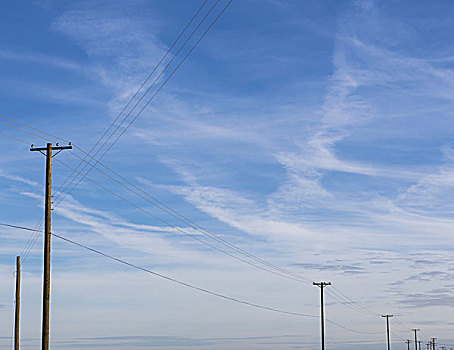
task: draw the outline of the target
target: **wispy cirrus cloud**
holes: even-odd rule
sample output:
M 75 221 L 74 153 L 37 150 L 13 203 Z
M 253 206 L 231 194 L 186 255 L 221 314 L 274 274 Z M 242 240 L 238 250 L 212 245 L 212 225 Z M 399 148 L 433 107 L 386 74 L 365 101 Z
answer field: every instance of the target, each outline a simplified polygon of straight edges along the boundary
M 9 180 L 16 182 L 19 182 L 30 186 L 32 187 L 36 187 L 40 185 L 36 182 L 32 180 L 14 174 L 10 174 L 0 170 L 0 177 Z
M 454 307 L 454 294 L 450 293 L 435 291 L 430 291 L 426 293 L 410 293 L 400 300 L 401 303 L 407 307 Z
M 149 16 L 146 21 L 144 15 L 154 16 L 150 13 L 126 17 L 123 12 L 129 4 L 120 5 L 107 3 L 92 4 L 87 1 L 61 14 L 54 22 L 52 28 L 56 31 L 64 34 L 76 42 L 79 46 L 83 48 L 89 57 L 96 57 L 97 64 L 93 66 L 93 70 L 99 80 L 114 93 L 114 97 L 111 101 L 111 111 L 118 111 L 138 88 L 140 84 L 152 70 L 164 52 L 164 46 L 156 36 L 156 21 L 151 21 Z

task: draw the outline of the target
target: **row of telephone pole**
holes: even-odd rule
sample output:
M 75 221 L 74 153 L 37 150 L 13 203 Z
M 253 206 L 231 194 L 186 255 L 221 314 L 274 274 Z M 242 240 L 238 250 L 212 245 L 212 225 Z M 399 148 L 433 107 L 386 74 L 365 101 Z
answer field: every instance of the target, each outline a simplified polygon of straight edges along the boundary
M 64 150 L 72 149 L 71 143 L 67 146 L 61 146 L 57 143 L 55 148 L 52 143 L 48 143 L 46 148 L 37 148 L 32 145 L 30 151 L 37 151 L 46 156 L 45 207 L 44 240 L 44 263 L 43 280 L 42 341 L 42 350 L 49 350 L 50 301 L 50 286 L 51 280 L 50 276 L 51 260 L 51 223 L 52 201 L 52 160 L 54 156 Z M 16 261 L 16 282 L 14 344 L 14 350 L 19 350 L 20 328 L 20 312 L 21 268 L 21 259 L 18 255 Z M 319 287 L 321 292 L 320 306 L 321 318 L 321 350 L 325 350 L 325 333 L 324 310 L 324 288 L 331 285 L 331 282 L 313 282 L 313 285 Z M 386 318 L 387 342 L 387 349 L 391 350 L 389 319 L 394 315 L 383 315 L 382 317 Z M 417 332 L 420 329 L 413 329 L 415 340 L 415 350 L 421 350 L 421 341 L 417 341 Z M 436 350 L 436 338 L 432 338 L 429 344 L 427 342 L 427 350 Z M 406 340 L 407 350 L 410 350 L 410 346 L 411 340 Z M 441 350 L 447 349 L 441 346 Z M 52 153 L 57 150 L 57 153 Z
M 437 346 L 436 339 L 438 338 L 432 338 L 425 344 L 426 346 L 426 350 L 436 350 L 436 344 Z M 415 346 L 415 350 L 422 350 L 422 344 L 421 346 L 422 341 L 418 340 L 417 341 L 416 331 L 419 331 L 419 329 L 417 330 L 413 329 L 412 331 L 416 332 L 415 333 L 415 338 L 414 342 Z M 407 344 L 407 350 L 410 350 L 410 345 L 412 342 L 412 340 L 408 339 L 404 342 Z M 446 347 L 442 346 L 441 349 L 442 350 L 447 350 Z M 450 348 L 450 350 L 453 350 L 453 348 Z
M 331 282 L 313 282 L 313 285 L 320 287 L 321 293 L 321 301 L 320 305 L 321 315 L 321 350 L 325 350 L 325 335 L 324 312 L 324 288 L 331 285 Z M 391 314 L 382 315 L 382 317 L 386 319 L 386 324 L 387 346 L 387 350 L 391 350 L 390 329 L 390 324 L 389 319 L 394 316 Z M 410 331 L 414 332 L 414 338 L 415 350 L 422 350 L 421 345 L 421 341 L 418 341 L 417 333 L 421 329 L 413 329 Z M 427 350 L 436 350 L 436 338 L 431 338 L 427 344 L 426 342 Z M 407 344 L 407 350 L 410 350 L 410 345 L 412 342 L 411 340 L 407 339 L 405 343 Z M 443 345 L 440 350 L 447 350 Z M 454 350 L 453 348 L 448 349 L 450 350 Z

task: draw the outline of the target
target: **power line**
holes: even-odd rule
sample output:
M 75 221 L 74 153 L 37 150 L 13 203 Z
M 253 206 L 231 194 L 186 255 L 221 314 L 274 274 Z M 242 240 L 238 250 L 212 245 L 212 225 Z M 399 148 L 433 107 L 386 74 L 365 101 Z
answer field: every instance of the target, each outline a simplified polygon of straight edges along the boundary
M 356 330 L 339 324 L 326 318 L 325 319 L 326 322 L 341 328 L 348 331 L 360 334 L 364 334 L 373 335 L 381 334 L 381 332 L 368 332 Z
M 312 315 L 289 311 L 282 310 L 257 304 L 235 298 L 222 294 L 184 282 L 137 265 L 98 250 L 87 246 L 52 232 L 51 235 L 62 240 L 85 249 L 97 254 L 131 267 L 148 273 L 153 275 L 192 289 L 228 300 L 254 307 L 270 311 L 303 317 L 318 318 L 320 317 L 316 315 Z M 1 226 L 4 226 L 19 229 L 30 231 L 36 231 L 36 230 L 22 226 L 0 223 Z
M 200 226 L 147 193 L 99 161 L 96 162 L 148 197 L 157 203 L 152 202 L 143 196 L 114 178 L 97 167 L 96 164 L 89 164 L 93 167 L 109 178 L 165 212 L 183 222 L 196 230 L 241 254 L 259 263 L 263 264 L 277 271 L 273 271 L 233 255 L 206 242 L 191 234 L 184 232 L 184 233 L 216 250 L 228 255 L 247 264 L 282 277 L 306 283 L 310 283 L 310 279 L 272 264 L 258 257 L 253 255 L 216 235 L 216 234 Z M 363 308 L 336 288 L 334 289 L 339 293 L 333 292 L 327 293 L 340 303 L 358 312 L 369 315 L 374 315 L 374 313 L 368 312 L 367 309 Z M 43 219 L 41 218 L 34 231 L 27 242 L 21 254 L 25 261 L 39 236 L 38 228 Z M 105 190 L 124 201 L 143 211 L 143 209 L 115 193 L 89 178 L 88 179 Z M 53 135 L 19 122 L 11 118 L 6 118 L 18 123 L 61 140 L 67 141 L 57 136 Z M 147 214 L 176 229 L 182 231 L 181 229 L 155 216 L 147 211 Z M 90 154 L 75 146 L 80 151 L 92 159 L 94 159 Z M 71 153 L 82 161 L 81 163 L 87 161 L 75 154 Z M 75 172 L 75 170 L 57 159 L 62 164 Z M 87 177 L 78 172 L 82 179 Z
M 208 0 L 205 0 L 184 28 L 170 47 L 169 47 L 164 55 L 136 92 L 130 99 L 126 105 L 109 126 L 95 144 L 90 150 L 87 156 L 93 152 L 101 141 L 107 134 L 126 110 L 135 98 L 142 90 L 143 88 L 158 68 L 166 58 L 177 43 L 184 34 L 206 4 Z M 104 142 L 104 144 L 98 150 L 95 154 L 95 157 L 99 151 L 103 148 L 105 143 L 109 141 L 113 134 Z M 73 172 L 68 176 L 60 187 L 61 188 L 71 176 L 76 173 Z M 77 178 L 77 173 L 74 178 L 65 188 L 65 189 L 72 184 L 75 178 Z M 80 162 L 75 169 L 78 169 L 84 162 Z M 128 114 L 126 118 L 130 115 Z M 120 125 L 123 123 L 121 121 Z M 82 169 L 84 170 L 86 166 Z M 142 97 L 146 94 L 146 92 Z
M 99 158 L 100 161 L 111 149 L 132 124 L 141 114 L 148 105 L 157 95 L 170 79 L 209 31 L 232 2 L 234 0 L 230 0 L 210 25 L 200 37 L 185 56 L 164 81 L 152 96 L 139 111 L 136 115 L 117 137 L 104 152 Z M 146 91 L 133 108 L 126 116 L 109 137 L 97 151 L 95 154 L 96 156 L 117 131 L 135 109 L 137 106 L 164 73 L 169 66 L 185 46 L 187 42 L 191 39 L 194 34 L 216 6 L 220 0 L 216 0 L 215 4 L 211 8 L 189 37 L 178 51 L 164 68 L 151 85 Z M 80 179 L 63 197 L 56 205 L 57 205 L 78 186 L 82 179 Z M 70 185 L 78 177 L 76 176 L 71 180 Z M 92 167 L 92 166 L 88 169 L 87 174 L 91 171 Z
M 25 261 L 39 236 L 39 233 L 35 233 L 37 232 L 31 234 L 24 247 L 19 255 L 23 256 L 23 263 Z M 67 141 L 61 138 L 46 132 L 33 127 L 9 117 L 3 116 L 5 115 L 0 115 L 0 117 L 14 122 L 46 135 L 65 141 Z M 0 123 L 5 125 L 11 128 L 21 131 L 39 138 L 48 141 L 52 142 L 53 140 L 47 138 L 37 134 L 9 124 L 4 122 L 0 121 Z M 0 133 L 2 135 L 10 138 L 19 142 L 24 143 L 28 145 L 32 145 L 32 143 L 24 141 L 8 135 Z M 43 218 L 41 218 L 39 222 L 35 225 L 36 229 L 41 225 Z
M 16 127 L 5 122 L 0 121 L 0 124 L 2 124 L 14 129 L 19 130 L 26 133 L 42 139 L 45 140 L 50 141 L 52 141 L 35 133 L 28 131 L 25 130 L 18 127 Z
M 179 213 L 154 197 L 150 195 L 110 168 L 101 162 L 99 164 L 134 188 L 129 187 L 97 167 L 96 164 L 92 166 L 101 173 L 154 206 L 205 235 L 238 252 L 260 263 L 296 278 L 306 283 L 311 283 L 311 279 L 305 277 L 281 268 L 253 255 L 216 235 L 216 234 L 199 225 L 183 215 Z M 335 292 L 328 291 L 333 298 L 340 303 L 358 312 L 371 316 L 380 316 L 380 315 L 359 305 L 335 287 Z M 86 153 L 76 145 L 73 146 L 83 153 Z M 76 153 L 70 153 L 74 156 L 81 159 Z
M 184 282 L 175 279 L 148 269 L 115 257 L 113 256 L 74 241 L 56 234 L 52 233 L 52 236 L 56 237 L 69 243 L 73 244 L 90 251 L 116 261 L 125 265 L 138 269 L 156 276 L 189 288 L 197 290 L 201 292 L 239 303 L 257 308 L 280 313 L 303 317 L 318 318 L 317 315 L 302 314 L 302 313 L 287 311 L 265 306 L 231 297 L 203 288 Z
M 258 262 L 278 271 L 279 273 L 265 269 L 235 256 L 232 256 L 236 259 L 263 270 L 287 278 L 307 283 L 310 283 L 310 279 L 281 268 L 247 252 L 242 249 L 219 237 L 214 233 L 200 226 L 192 221 L 188 218 L 169 207 L 144 191 L 102 163 L 98 161 L 99 164 L 148 197 L 159 204 L 159 205 L 145 198 L 139 193 L 126 186 L 111 176 L 100 169 L 95 164 L 91 164 L 92 167 L 119 184 L 155 206 L 200 232 L 228 247 Z M 329 293 L 336 301 L 356 311 L 366 314 L 370 314 L 363 311 L 358 307 L 354 307 L 350 304 L 352 301 L 336 288 L 335 288 L 342 296 L 335 293 Z M 24 262 L 39 237 L 39 233 L 36 231 L 30 237 L 21 253 L 24 257 Z M 61 140 L 65 140 L 57 136 L 53 135 L 19 122 L 11 118 L 6 118 L 18 123 Z M 94 158 L 79 147 L 74 146 L 80 151 L 86 155 L 86 157 Z M 83 162 L 87 161 L 78 156 L 75 153 L 74 156 L 78 157 Z M 36 226 L 36 230 L 42 222 L 42 218 Z M 221 250 L 221 252 L 226 253 L 231 256 L 229 253 Z M 164 223 L 174 227 L 165 221 Z M 211 245 L 209 246 L 215 249 L 219 250 Z M 112 191 L 108 190 L 111 193 L 115 195 Z M 286 274 L 282 276 L 281 272 Z M 74 172 L 75 169 L 70 168 Z M 347 300 L 346 302 L 341 299 Z
M 292 279 L 297 279 L 303 282 L 309 283 L 310 279 L 301 276 L 281 268 L 266 261 L 250 253 L 222 238 L 217 236 L 216 234 L 202 227 L 185 217 L 148 194 L 127 180 L 111 170 L 110 168 L 106 167 L 107 168 L 126 182 L 136 188 L 142 193 L 153 200 L 153 202 L 136 191 L 125 185 L 102 170 L 95 166 L 94 168 L 109 178 L 146 201 L 180 221 L 186 224 L 195 230 L 229 248 L 255 261 L 274 269 L 286 274 L 292 276 Z M 162 222 L 175 228 L 175 226 L 158 218 Z M 70 153 L 75 156 L 81 159 L 77 154 Z M 88 178 L 91 182 L 92 179 Z M 83 173 L 82 176 L 86 176 Z
M 403 341 L 407 340 L 403 338 L 396 334 L 392 331 L 389 332 L 393 335 L 393 337 L 398 339 L 402 341 Z
M 119 118 L 142 89 L 154 73 L 164 60 L 169 54 L 175 45 L 186 31 L 200 12 L 207 2 L 209 0 L 205 0 L 186 26 L 171 46 L 158 64 L 150 74 L 128 103 L 109 127 L 90 151 L 90 153 L 94 150 L 101 140 L 108 132 L 113 126 Z M 34 236 L 32 235 L 24 248 L 25 252 L 24 261 L 36 241 L 37 235 Z M 56 136 L 41 130 L 37 129 L 26 124 L 15 120 L 6 116 L 0 115 L 2 117 L 9 120 L 15 121 L 15 122 L 52 137 L 56 137 Z M 35 133 L 17 128 L 6 123 L 0 122 L 11 127 L 33 135 L 40 138 L 48 141 L 52 141 Z M 200 25 L 205 19 L 214 7 L 220 1 L 217 0 L 215 4 L 210 11 L 205 17 L 202 22 L 198 24 L 197 29 Z M 57 190 L 58 192 L 72 175 L 70 174 L 65 180 L 61 186 Z M 56 201 L 60 197 L 62 192 L 59 193 L 55 199 Z M 68 142 L 70 141 L 57 137 L 59 139 Z M 71 192 L 78 184 L 78 183 L 69 191 Z M 5 136 L 15 139 L 16 138 L 6 135 Z M 139 101 L 140 102 L 145 95 L 145 93 Z M 64 193 L 64 197 L 66 197 L 68 193 Z M 37 228 L 41 223 L 40 221 L 37 225 Z M 104 144 L 98 151 L 104 147 Z M 189 39 L 188 39 L 183 46 L 187 43 Z M 161 87 L 166 83 L 168 78 Z M 113 134 L 112 134 L 106 142 L 108 141 Z M 176 70 L 176 68 L 172 73 L 172 75 Z M 214 24 L 213 22 L 209 29 Z M 218 16 L 215 21 L 220 17 Z M 106 151 L 103 156 L 108 152 Z M 77 166 L 79 167 L 82 162 Z M 73 179 L 70 184 L 75 180 Z M 176 56 L 171 59 L 173 60 Z M 198 44 L 199 40 L 195 46 Z M 178 52 L 182 51 L 180 49 Z M 130 112 L 126 118 L 129 116 Z M 136 118 L 139 116 L 137 114 Z M 69 187 L 67 185 L 65 188 Z M 60 202 L 55 205 L 58 205 L 61 201 Z M 192 36 L 194 33 L 190 35 Z M 163 74 L 161 74 L 158 78 Z M 156 83 L 156 81 L 152 84 Z
M 185 219 L 185 223 L 189 222 L 192 227 L 204 234 L 208 233 L 212 238 L 254 260 L 285 273 L 290 275 L 291 273 L 267 262 L 237 247 L 229 242 L 218 237 L 213 233 L 202 228 L 177 212 L 166 206 L 166 212 L 177 218 L 182 217 Z M 184 233 L 208 245 L 212 248 L 224 253 L 236 259 L 263 270 L 294 280 L 302 280 L 298 275 L 289 276 L 283 275 L 274 271 L 267 269 L 243 259 L 239 258 L 204 241 L 195 236 L 183 231 L 179 228 L 169 223 L 146 211 L 146 213 L 159 220 L 165 224 L 179 230 Z M 38 229 L 42 221 L 42 218 L 36 226 L 34 233 L 30 237 L 21 253 L 24 262 L 36 241 L 39 236 Z M 91 179 L 90 180 L 105 190 L 143 211 L 144 210 L 131 202 L 109 190 Z M 120 182 L 96 167 L 96 169 L 104 174 L 124 187 L 130 189 Z M 66 164 L 58 160 L 57 161 L 79 174 L 81 174 Z M 82 152 L 91 157 L 91 156 L 78 147 L 77 148 Z M 142 196 L 133 190 L 133 192 L 146 200 L 148 200 Z M 82 158 L 76 155 L 81 161 L 85 161 Z M 121 178 L 131 184 L 133 184 L 122 177 Z M 19 123 L 26 126 L 32 128 L 24 123 Z M 87 176 L 82 174 L 82 179 Z M 16 122 L 18 122 L 11 118 L 7 118 Z M 41 132 L 43 131 L 33 128 L 34 129 Z M 164 205 L 163 203 L 158 201 L 160 204 Z M 109 171 L 113 171 L 109 167 Z M 170 209 L 173 213 L 169 212 Z M 39 135 L 33 134 L 39 137 Z
M 188 218 L 169 207 L 162 202 L 147 193 L 117 173 L 107 166 L 100 162 L 98 163 L 120 178 L 128 184 L 139 191 L 140 193 L 122 183 L 94 165 L 93 167 L 98 171 L 109 178 L 146 201 L 175 218 L 188 225 L 192 228 L 230 248 L 258 262 L 292 277 L 291 279 L 295 280 L 295 278 L 301 282 L 310 283 L 310 279 L 272 264 L 258 257 L 253 255 L 216 235 L 216 234 L 206 229 L 195 223 Z M 351 308 L 356 311 L 371 316 L 377 316 L 377 314 L 359 306 L 356 302 L 346 296 L 339 290 L 336 287 L 335 289 L 340 295 L 334 292 L 333 294 L 329 293 L 335 300 L 344 305 Z M 84 153 L 86 153 L 75 144 L 74 147 Z M 70 153 L 74 156 L 81 159 L 76 153 Z M 288 277 L 278 274 L 282 277 Z M 149 197 L 152 201 L 145 197 Z M 166 222 L 167 225 L 172 225 Z M 267 270 L 265 271 L 272 272 Z
M 31 129 L 54 138 L 54 139 L 58 139 L 63 141 L 69 143 L 70 141 L 63 139 L 55 135 L 51 134 L 47 132 L 36 128 L 24 123 L 14 119 L 10 117 L 8 117 L 4 115 L 0 115 L 1 118 L 7 119 L 14 122 L 27 127 Z
M 1 135 L 5 137 L 7 137 L 16 141 L 29 145 L 31 145 L 31 143 L 25 141 L 14 137 L 0 132 L 0 136 Z
M 120 263 L 125 265 L 142 271 L 172 282 L 207 294 L 238 303 L 256 308 L 279 313 L 301 317 L 316 318 L 320 318 L 319 316 L 284 310 L 266 306 L 232 297 L 190 284 L 162 274 L 127 261 L 123 259 L 118 258 L 94 248 L 88 246 L 54 233 L 51 233 L 51 235 L 69 243 Z M 353 329 L 342 325 L 336 322 L 326 319 L 328 323 L 349 331 L 362 334 L 379 334 L 382 332 L 366 332 Z M 36 230 L 22 226 L 0 223 L 1 227 L 2 226 L 32 231 Z
M 260 269 L 289 279 L 299 280 L 293 277 L 281 274 L 275 271 L 267 269 L 242 258 L 232 254 L 227 251 L 217 247 L 214 245 L 192 234 L 185 231 L 179 227 L 174 225 L 163 219 L 153 214 L 147 210 L 141 207 L 129 200 L 123 197 L 99 183 L 85 175 L 82 176 L 87 179 L 99 187 L 108 192 L 114 196 L 127 203 L 131 205 L 137 209 L 159 221 L 167 226 L 169 226 L 182 233 L 204 244 L 217 251 L 227 255 L 235 259 Z M 69 169 L 74 169 L 70 167 L 70 166 L 58 159 L 54 159 L 58 162 Z
M 377 317 L 381 316 L 381 315 L 373 311 L 363 307 L 357 302 L 353 300 L 347 296 L 341 291 L 333 285 L 331 289 L 327 289 L 326 293 L 342 304 L 351 309 L 365 315 Z
M 129 124 L 125 130 L 120 134 L 114 142 L 115 144 L 123 134 L 126 130 L 137 118 L 144 109 L 151 101 L 170 78 L 181 65 L 184 61 L 203 38 L 231 3 L 233 1 L 229 1 L 211 24 L 205 31 L 199 39 L 191 49 L 173 71 L 171 74 L 152 97 L 145 105 L 136 116 Z M 192 36 L 197 30 L 203 22 L 208 16 L 217 4 L 218 4 L 219 0 L 217 0 L 205 16 L 182 46 L 177 53 L 167 65 L 161 73 L 156 79 L 151 87 L 150 87 L 136 104 L 133 109 L 133 110 L 128 113 L 124 120 L 127 118 L 150 89 L 156 82 L 165 70 L 186 44 Z M 232 245 L 228 242 L 219 238 L 214 238 L 219 241 L 221 240 L 235 250 L 241 251 L 241 253 L 246 255 L 250 258 L 257 260 L 266 265 L 268 265 L 285 273 L 291 274 L 300 280 L 301 277 L 291 273 L 278 267 L 274 265 L 271 265 L 267 262 L 257 257 L 251 255 L 243 250 Z M 174 43 L 169 49 L 166 54 L 157 66 L 161 63 L 184 32 L 189 26 L 200 11 L 206 3 L 208 1 L 205 1 L 196 13 L 183 31 Z M 153 72 L 152 72 L 133 97 L 128 104 L 129 105 L 134 98 L 143 87 L 148 79 L 152 76 Z M 29 248 L 26 245 L 27 254 L 35 242 L 36 238 L 36 234 L 34 239 L 32 239 L 32 243 Z M 107 132 L 115 123 L 115 120 L 106 132 L 101 138 L 102 139 Z M 101 150 L 105 144 L 110 138 L 114 134 L 112 134 L 100 148 Z M 109 148 L 103 155 L 103 156 L 110 150 L 113 144 Z M 307 278 L 305 282 L 311 281 Z M 118 126 L 114 132 L 114 133 L 118 130 Z M 64 196 L 69 195 L 66 192 Z M 90 158 L 95 159 L 91 155 Z M 96 163 L 100 162 L 96 159 Z M 119 117 L 123 112 L 116 119 L 117 121 Z M 128 107 L 126 106 L 123 111 Z M 88 163 L 92 167 L 94 166 Z M 21 123 L 23 125 L 27 125 L 22 123 Z M 34 128 L 32 129 L 39 130 Z M 45 134 L 52 135 L 47 133 Z M 157 67 L 155 67 L 155 71 Z M 99 143 L 99 139 L 97 143 Z M 11 119 L 12 118 L 6 118 Z

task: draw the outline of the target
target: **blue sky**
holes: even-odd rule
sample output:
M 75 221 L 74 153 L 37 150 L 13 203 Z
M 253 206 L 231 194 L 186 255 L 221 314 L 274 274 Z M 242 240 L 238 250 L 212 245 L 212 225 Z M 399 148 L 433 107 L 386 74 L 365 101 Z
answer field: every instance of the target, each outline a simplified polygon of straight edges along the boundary
M 393 349 L 405 349 L 404 339 L 412 339 L 411 328 L 420 328 L 423 345 L 429 337 L 437 337 L 440 344 L 454 344 L 452 310 L 454 306 L 452 237 L 454 180 L 453 115 L 454 82 L 452 37 L 453 3 L 449 1 L 323 1 L 235 0 L 168 83 L 101 161 L 154 197 L 220 237 L 265 260 L 313 280 L 330 280 L 335 288 L 326 297 L 328 320 L 361 332 L 357 334 L 327 323 L 327 349 L 382 349 L 385 341 L 385 322 L 378 314 L 392 313 Z M 0 114 L 68 140 L 87 152 L 121 111 L 203 1 L 57 1 L 9 2 L 1 4 L 0 39 Z M 258 310 L 197 292 L 113 262 L 54 238 L 51 347 L 95 349 L 136 349 L 147 347 L 162 349 L 319 349 L 319 320 Z M 85 179 L 54 209 L 53 232 L 174 278 L 239 299 L 293 312 L 315 315 L 319 313 L 319 290 L 311 285 L 289 280 L 243 264 L 184 235 L 182 231 L 204 239 L 197 231 L 132 194 L 94 169 L 88 176 L 136 206 L 132 206 Z M 28 146 L 0 135 L 0 206 L 0 222 L 35 227 L 43 213 L 44 156 L 28 151 Z M 10 347 L 14 286 L 14 261 L 29 239 L 29 232 L 0 228 L 0 347 Z M 23 349 L 34 349 L 40 343 L 41 243 L 40 236 L 23 263 L 22 325 Z M 47 141 L 0 123 L 0 133 L 42 146 Z M 54 188 L 58 188 L 70 173 L 61 163 L 54 162 Z M 76 168 L 78 149 L 58 155 L 58 160 Z M 340 291 L 359 304 L 339 303 L 332 294 Z M 220 0 L 212 14 L 218 13 L 225 2 Z M 1 122 L 24 127 L 0 117 Z M 166 81 L 168 71 L 157 82 Z M 167 60 L 177 56 L 173 49 Z

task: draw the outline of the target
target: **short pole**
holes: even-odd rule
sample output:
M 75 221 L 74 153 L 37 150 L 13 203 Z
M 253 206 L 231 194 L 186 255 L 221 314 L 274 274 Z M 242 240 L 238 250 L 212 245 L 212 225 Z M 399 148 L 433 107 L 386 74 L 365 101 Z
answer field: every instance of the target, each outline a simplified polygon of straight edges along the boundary
M 14 350 L 19 350 L 19 344 L 20 322 L 20 300 L 21 278 L 21 257 L 17 255 L 16 260 L 16 283 L 15 306 L 15 320 L 14 343 Z

